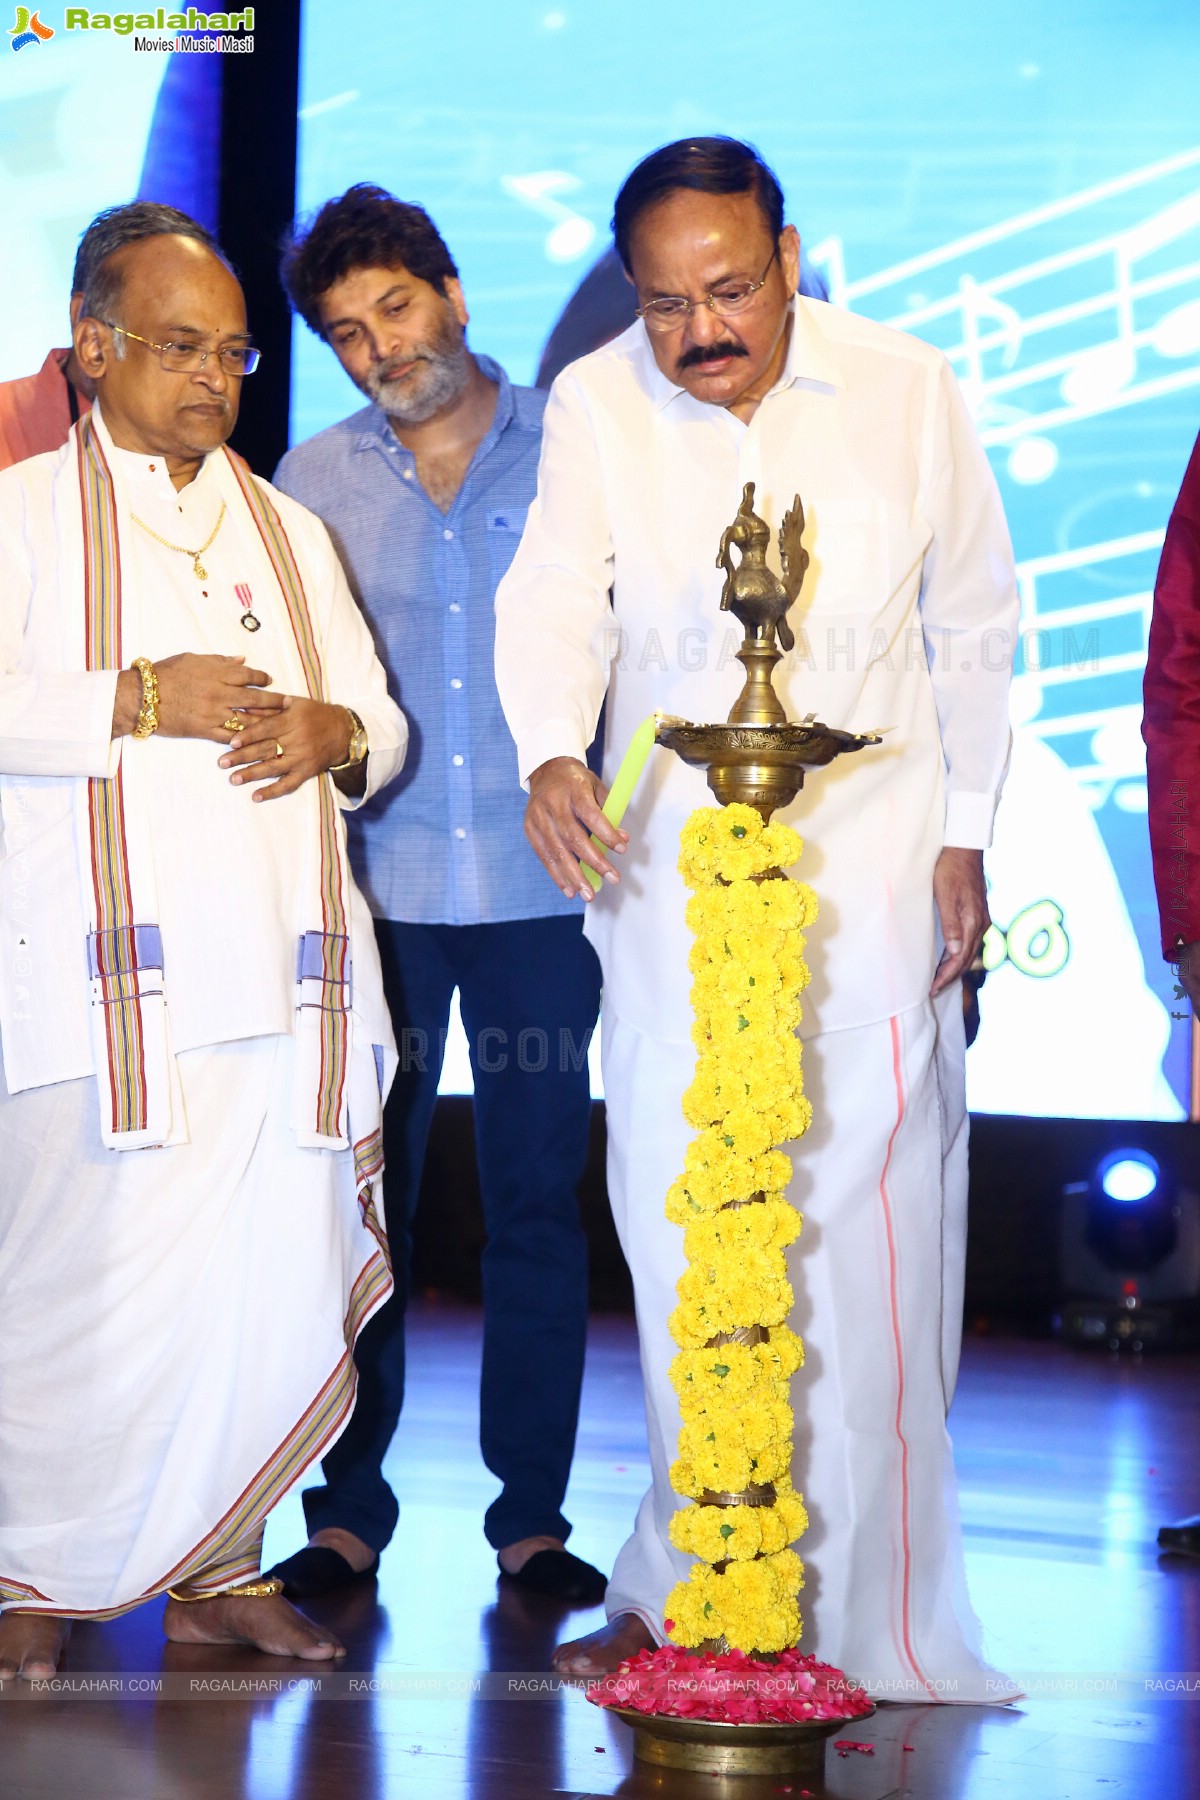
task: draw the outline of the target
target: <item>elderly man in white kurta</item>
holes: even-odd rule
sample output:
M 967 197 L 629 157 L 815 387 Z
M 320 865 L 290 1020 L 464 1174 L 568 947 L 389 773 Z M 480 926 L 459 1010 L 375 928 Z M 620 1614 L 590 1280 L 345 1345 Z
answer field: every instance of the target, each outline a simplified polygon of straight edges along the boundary
M 619 833 L 598 812 L 604 791 L 582 764 L 603 701 L 608 781 L 637 723 L 656 708 L 697 721 L 724 720 L 741 685 L 737 631 L 720 611 L 715 549 L 748 480 L 756 483 L 755 509 L 777 528 L 797 492 L 804 500 L 810 567 L 776 685 L 790 717 L 811 713 L 847 732 L 887 727 L 884 743 L 816 773 L 783 817 L 807 842 L 801 871 L 821 902 L 807 945 L 814 978 L 804 1000 L 805 1078 L 816 1124 L 796 1149 L 792 1197 L 806 1220 L 790 1269 L 808 1362 L 795 1381 L 795 1480 L 808 1505 L 803 1645 L 891 1698 L 999 1699 L 1013 1690 L 984 1664 L 966 1590 L 946 1413 L 957 1373 L 965 1247 L 966 1137 L 960 980 L 987 923 L 981 862 L 1008 754 L 1006 698 L 1017 609 L 1011 551 L 994 484 L 945 358 L 924 344 L 796 295 L 799 246 L 772 175 L 747 147 L 710 139 L 666 147 L 638 167 L 617 200 L 616 239 L 639 296 L 639 323 L 558 377 L 547 408 L 538 497 L 497 604 L 499 687 L 531 796 L 526 829 L 560 887 L 589 896 L 577 866 L 593 830 L 611 852 L 586 927 L 603 961 L 603 1035 L 611 1202 L 635 1286 L 653 1479 L 607 1590 L 608 1629 L 558 1652 L 560 1670 L 589 1674 L 664 1636 L 663 1600 L 690 1563 L 669 1542 L 670 1466 L 678 1428 L 667 1321 L 683 1264 L 682 1235 L 662 1214 L 689 1135 L 679 1105 L 693 1069 L 684 887 L 675 869 L 680 828 L 693 808 L 712 803 L 703 773 L 657 751 Z
M 135 231 L 101 265 L 75 340 L 100 399 L 65 447 L 0 475 L 0 933 L 0 1162 L 0 1677 L 52 1673 L 72 1617 L 105 1618 L 168 1591 L 164 1630 L 177 1641 L 238 1642 L 317 1660 L 341 1650 L 258 1577 L 263 1518 L 275 1501 L 336 1436 L 353 1403 L 353 1338 L 391 1288 L 386 1245 L 375 1208 L 381 1099 L 395 1061 L 369 918 L 347 870 L 341 813 L 395 774 L 407 734 L 323 526 L 225 452 L 243 376 L 255 365 L 239 286 L 225 263 L 196 239 Z

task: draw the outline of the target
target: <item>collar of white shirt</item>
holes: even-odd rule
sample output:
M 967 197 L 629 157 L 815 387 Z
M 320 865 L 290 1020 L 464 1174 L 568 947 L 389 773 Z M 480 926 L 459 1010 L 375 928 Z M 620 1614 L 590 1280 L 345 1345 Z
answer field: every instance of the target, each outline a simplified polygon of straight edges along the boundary
M 841 388 L 846 387 L 846 378 L 821 330 L 814 304 L 796 295 L 790 304 L 791 330 L 784 368 L 770 392 L 774 394 L 801 380 L 813 381 L 828 387 Z M 654 408 L 660 411 L 687 391 L 669 379 L 657 366 L 646 327 L 640 320 L 635 327 L 638 371 Z
M 164 456 L 125 449 L 115 445 L 103 416 L 101 405 L 98 401 L 92 408 L 92 417 L 104 455 L 130 500 L 137 506 L 153 500 L 177 513 L 190 513 L 207 504 L 207 496 L 216 477 L 212 454 L 204 458 L 195 478 L 181 490 L 176 490 L 171 481 Z

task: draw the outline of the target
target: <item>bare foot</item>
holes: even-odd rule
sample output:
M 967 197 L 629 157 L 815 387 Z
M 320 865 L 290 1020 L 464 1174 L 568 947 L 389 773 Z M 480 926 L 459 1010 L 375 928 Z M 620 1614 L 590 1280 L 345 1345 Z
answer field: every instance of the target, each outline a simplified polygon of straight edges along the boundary
M 210 1600 L 182 1603 L 169 1598 L 163 1616 L 164 1635 L 175 1643 L 246 1645 L 272 1655 L 323 1661 L 345 1656 L 345 1648 L 327 1628 L 316 1626 L 281 1596 L 268 1597 L 216 1596 Z
M 46 1680 L 55 1675 L 71 1631 L 71 1620 L 46 1615 L 10 1610 L 0 1616 L 0 1682 L 18 1677 L 30 1680 Z
M 309 1536 L 309 1545 L 328 1547 L 341 1555 L 356 1573 L 363 1573 L 376 1560 L 376 1552 L 356 1535 L 342 1528 L 331 1527 L 321 1529 Z
M 602 1676 L 613 1671 L 623 1662 L 642 1650 L 655 1648 L 656 1641 L 640 1616 L 633 1613 L 620 1613 L 609 1621 L 606 1626 L 586 1636 L 558 1647 L 551 1660 L 552 1667 L 559 1675 L 586 1677 Z
M 525 1538 L 498 1550 L 498 1558 L 501 1568 L 510 1575 L 515 1575 L 534 1554 L 544 1550 L 562 1550 L 566 1547 L 562 1541 L 546 1535 L 539 1535 Z

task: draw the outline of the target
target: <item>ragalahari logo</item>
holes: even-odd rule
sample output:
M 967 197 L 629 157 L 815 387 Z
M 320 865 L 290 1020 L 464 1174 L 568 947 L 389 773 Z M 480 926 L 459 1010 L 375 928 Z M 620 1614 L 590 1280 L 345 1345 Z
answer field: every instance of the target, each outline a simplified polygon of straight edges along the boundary
M 54 29 L 42 23 L 36 11 L 31 14 L 27 7 L 17 5 L 15 14 L 16 20 L 15 26 L 9 33 L 12 40 L 11 49 L 15 52 L 29 45 L 47 41 L 54 36 Z

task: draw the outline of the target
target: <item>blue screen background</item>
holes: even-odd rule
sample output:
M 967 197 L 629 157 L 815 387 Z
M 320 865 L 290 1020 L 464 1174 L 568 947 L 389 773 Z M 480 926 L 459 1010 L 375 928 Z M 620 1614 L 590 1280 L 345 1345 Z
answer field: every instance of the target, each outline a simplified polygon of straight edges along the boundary
M 1160 955 L 1146 841 L 1144 767 L 1138 725 L 1148 603 L 1163 529 L 1200 420 L 1200 20 L 1188 0 L 1058 6 L 928 4 L 917 14 L 869 0 L 840 5 L 773 4 L 748 15 L 702 0 L 680 10 L 629 3 L 495 6 L 464 0 L 451 11 L 403 0 L 361 0 L 351 17 L 331 0 L 307 0 L 303 37 L 299 201 L 303 211 L 364 178 L 429 208 L 460 265 L 474 342 L 526 382 L 564 302 L 607 243 L 613 195 L 630 166 L 658 142 L 716 130 L 752 139 L 779 173 L 792 217 L 839 303 L 927 336 L 950 353 L 995 466 L 1021 567 L 1026 636 L 1014 706 L 1014 768 L 988 869 L 995 920 L 981 1036 L 967 1066 L 974 1109 L 1084 1116 L 1182 1117 L 1187 1097 L 1188 1026 L 1170 1018 L 1172 978 Z M 328 351 L 297 328 L 292 439 L 298 441 L 362 403 Z

